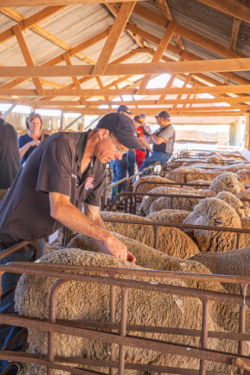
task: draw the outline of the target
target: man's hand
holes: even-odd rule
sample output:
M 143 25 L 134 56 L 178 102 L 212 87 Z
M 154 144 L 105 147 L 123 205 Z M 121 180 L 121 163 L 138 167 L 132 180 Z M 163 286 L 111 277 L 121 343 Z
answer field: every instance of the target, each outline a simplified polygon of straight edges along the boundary
M 131 263 L 135 264 L 136 260 L 136 259 L 133 254 L 127 251 L 127 247 L 114 236 L 110 233 L 110 235 L 109 239 L 104 242 L 101 242 L 94 240 L 104 254 L 111 255 L 122 260 L 131 262 Z

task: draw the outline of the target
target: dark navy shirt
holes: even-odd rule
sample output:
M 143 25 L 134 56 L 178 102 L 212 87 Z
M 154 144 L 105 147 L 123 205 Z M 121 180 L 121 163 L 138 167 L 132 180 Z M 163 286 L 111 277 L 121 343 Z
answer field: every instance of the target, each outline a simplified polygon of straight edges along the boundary
M 49 236 L 56 230 L 61 227 L 61 223 L 52 218 L 50 214 L 49 192 L 57 192 L 66 195 L 70 198 L 71 203 L 77 207 L 83 202 L 95 206 L 99 206 L 102 190 L 102 185 L 105 175 L 105 164 L 101 164 L 97 159 L 93 158 L 92 162 L 83 174 L 81 172 L 81 164 L 88 138 L 89 132 L 79 133 L 68 133 L 57 133 L 49 137 L 38 145 L 33 153 L 19 172 L 10 189 L 3 200 L 0 205 L 0 248 L 5 249 L 13 245 L 21 240 L 33 240 Z
M 20 136 L 18 141 L 19 143 L 19 148 L 23 147 L 25 145 L 34 140 L 27 134 Z M 35 149 L 38 146 L 31 146 L 24 155 L 21 161 L 21 164 L 23 164 L 27 159 L 30 155 Z M 44 134 L 44 139 L 48 137 L 50 136 L 48 134 Z M 41 136 L 38 138 L 41 142 L 42 135 L 41 133 Z

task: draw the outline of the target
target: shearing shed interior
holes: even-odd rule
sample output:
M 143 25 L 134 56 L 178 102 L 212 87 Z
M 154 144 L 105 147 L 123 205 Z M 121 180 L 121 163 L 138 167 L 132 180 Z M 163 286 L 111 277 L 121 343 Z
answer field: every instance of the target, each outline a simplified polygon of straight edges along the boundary
M 160 374 L 199 375 L 250 374 L 250 29 L 250 0 L 120 0 L 0 0 L 0 303 L 0 375 L 156 375 Z

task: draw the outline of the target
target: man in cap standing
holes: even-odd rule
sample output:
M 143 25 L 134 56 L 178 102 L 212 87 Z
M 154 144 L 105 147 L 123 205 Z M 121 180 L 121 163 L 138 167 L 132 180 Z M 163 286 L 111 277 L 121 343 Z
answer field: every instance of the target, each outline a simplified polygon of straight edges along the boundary
M 170 114 L 166 111 L 162 111 L 156 116 L 157 124 L 161 127 L 154 134 L 149 137 L 153 143 L 153 152 L 151 156 L 146 159 L 143 164 L 140 168 L 140 171 L 145 168 L 150 166 L 157 162 L 166 163 L 171 156 L 173 149 L 175 138 L 175 132 L 173 127 L 170 122 Z
M 99 213 L 99 208 L 102 191 L 102 184 L 105 177 L 106 163 L 117 159 L 121 160 L 123 153 L 130 149 L 142 148 L 137 136 L 136 128 L 132 119 L 118 113 L 111 113 L 101 118 L 96 128 L 82 133 L 66 133 L 59 132 L 47 138 L 39 144 L 18 174 L 10 189 L 0 205 L 0 252 L 24 240 L 33 241 L 49 236 L 63 225 L 76 233 L 84 234 L 92 238 L 103 253 L 135 263 L 135 257 L 127 251 L 127 247 L 106 230 Z M 31 259 L 34 253 L 35 245 L 33 242 L 0 261 L 1 265 L 13 261 L 27 261 Z M 6 273 L 2 277 L 2 283 L 3 293 L 14 285 L 21 275 Z M 13 293 L 2 300 L 0 313 L 14 313 Z M 0 330 L 0 349 L 8 343 L 3 344 L 8 332 Z M 77 207 L 84 202 L 85 215 Z M 11 333 L 6 340 L 12 340 Z M 0 363 L 0 371 L 2 370 L 4 365 Z
M 143 119 L 143 121 L 140 126 L 143 132 L 143 139 L 150 145 L 152 144 L 152 140 L 151 142 L 150 137 L 152 134 L 150 127 L 146 124 L 146 117 L 147 117 L 145 113 L 143 113 L 139 116 Z M 150 154 L 150 152 L 147 148 L 146 150 L 146 158 L 148 158 Z

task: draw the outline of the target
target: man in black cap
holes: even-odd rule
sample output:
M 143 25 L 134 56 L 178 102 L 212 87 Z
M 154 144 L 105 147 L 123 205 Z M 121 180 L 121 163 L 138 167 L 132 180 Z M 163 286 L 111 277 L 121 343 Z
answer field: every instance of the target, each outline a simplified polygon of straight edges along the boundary
M 151 156 L 146 159 L 143 164 L 140 168 L 139 171 L 152 165 L 159 161 L 164 164 L 168 161 L 171 156 L 173 149 L 175 138 L 175 132 L 173 127 L 170 123 L 170 114 L 166 111 L 162 111 L 156 116 L 157 124 L 161 127 L 154 134 L 149 137 L 153 143 L 153 152 Z
M 131 148 L 143 148 L 138 140 L 135 126 L 133 120 L 126 116 L 116 113 L 110 113 L 101 118 L 96 128 L 83 133 L 56 133 L 39 144 L 20 171 L 0 206 L 0 247 L 2 251 L 24 240 L 34 241 L 49 236 L 63 225 L 75 232 L 90 236 L 104 253 L 135 263 L 135 257 L 127 251 L 126 246 L 115 238 L 110 232 L 106 230 L 103 222 L 99 214 L 99 208 L 103 182 L 105 175 L 105 164 L 116 159 L 121 159 L 124 152 Z M 22 261 L 31 259 L 34 252 L 34 245 L 30 244 L 21 249 L 18 253 L 13 254 L 1 261 L 1 265 L 14 260 Z M 2 280 L 3 293 L 17 281 L 20 275 L 4 273 Z M 13 294 L 3 300 L 0 311 L 2 313 L 13 313 Z M 77 207 L 83 202 L 85 206 L 85 215 Z M 5 336 L 0 333 L 0 349 Z

